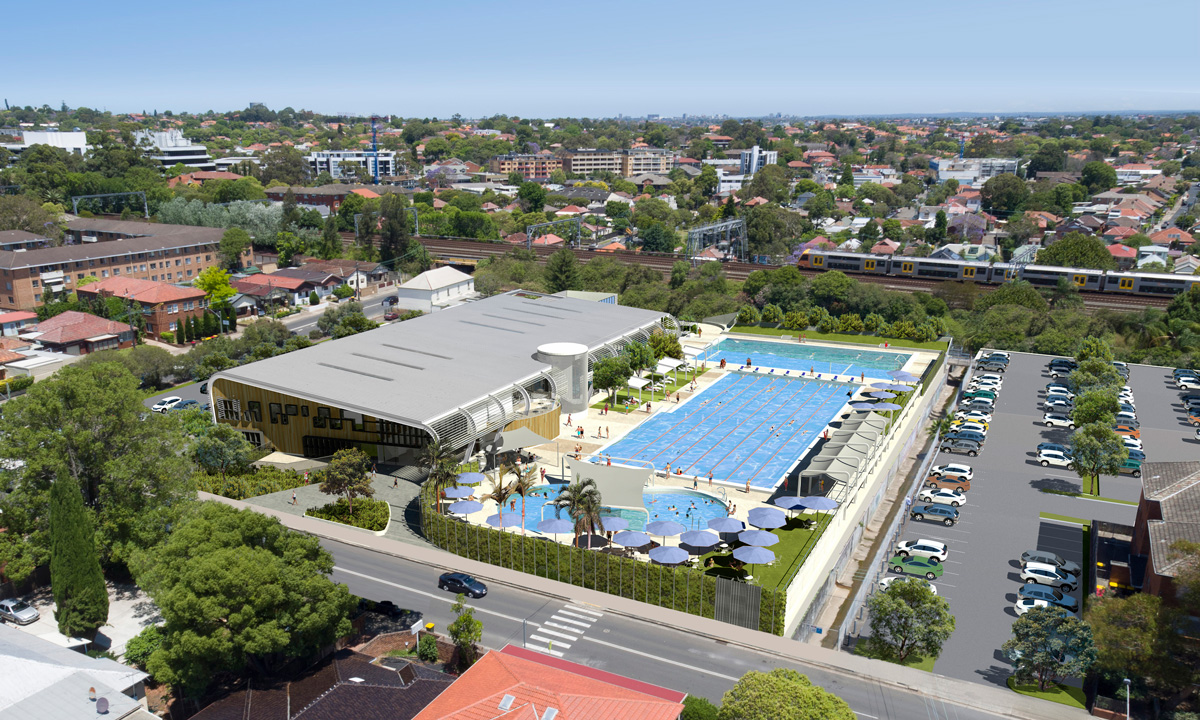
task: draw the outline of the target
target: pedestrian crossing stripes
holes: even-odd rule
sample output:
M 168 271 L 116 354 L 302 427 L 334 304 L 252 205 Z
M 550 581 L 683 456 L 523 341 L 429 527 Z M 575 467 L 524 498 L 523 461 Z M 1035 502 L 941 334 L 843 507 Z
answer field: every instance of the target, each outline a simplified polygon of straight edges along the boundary
M 603 617 L 603 613 L 573 605 L 565 605 L 554 613 L 550 619 L 542 622 L 526 639 L 525 644 L 526 648 L 557 657 L 564 657 L 564 651 L 569 650 L 596 621 Z

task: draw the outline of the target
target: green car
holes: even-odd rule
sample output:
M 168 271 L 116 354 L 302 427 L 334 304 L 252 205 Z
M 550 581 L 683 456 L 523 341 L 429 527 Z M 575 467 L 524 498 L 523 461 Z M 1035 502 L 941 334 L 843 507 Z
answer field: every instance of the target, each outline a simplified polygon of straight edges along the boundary
M 903 574 L 919 576 L 931 581 L 942 576 L 944 569 L 937 560 L 925 557 L 905 556 L 895 555 L 889 562 L 889 567 L 892 572 Z
M 1123 462 L 1118 471 L 1120 473 L 1127 473 L 1135 477 L 1140 477 L 1142 461 L 1130 458 L 1128 458 Z
M 981 390 L 971 390 L 963 393 L 962 397 L 965 399 L 984 398 L 995 400 L 997 398 L 997 394 L 992 391 L 979 389 Z

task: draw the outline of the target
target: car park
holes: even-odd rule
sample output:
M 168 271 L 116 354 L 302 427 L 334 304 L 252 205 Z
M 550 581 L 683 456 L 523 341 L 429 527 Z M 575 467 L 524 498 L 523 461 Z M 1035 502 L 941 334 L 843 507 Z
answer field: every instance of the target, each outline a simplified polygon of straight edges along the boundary
M 483 583 L 464 573 L 454 572 L 441 574 L 438 584 L 439 589 L 446 590 L 457 594 L 461 593 L 473 598 L 481 598 L 487 594 L 487 588 Z
M 990 423 L 992 419 L 991 413 L 980 411 L 975 411 L 959 410 L 955 412 L 955 419 L 980 421 Z
M 1070 611 L 1075 611 L 1078 606 L 1078 600 L 1054 588 L 1031 583 L 1023 585 L 1018 589 L 1018 598 L 1031 598 L 1044 600 L 1050 604 L 1068 609 Z
M 908 555 L 929 558 L 937 562 L 945 562 L 948 556 L 948 548 L 944 543 L 937 541 L 924 539 L 899 541 L 896 546 L 896 555 L 903 557 Z
M 929 588 L 930 592 L 936 596 L 937 592 L 936 586 L 931 583 L 926 579 L 918 577 L 907 577 L 887 576 L 879 580 L 878 586 L 881 591 L 885 591 L 893 584 L 899 582 L 910 582 L 919 583 Z
M 0 619 L 20 625 L 27 625 L 41 618 L 38 610 L 20 599 L 6 599 L 0 601 Z
M 182 402 L 182 398 L 178 396 L 169 396 L 154 404 L 151 409 L 154 412 L 165 413 L 179 403 Z
M 966 440 L 973 441 L 981 445 L 986 439 L 986 434 L 984 433 L 972 430 L 961 430 L 954 431 L 945 436 L 945 440 Z
M 1079 564 L 1066 560 L 1055 553 L 1041 550 L 1030 550 L 1022 553 L 1020 561 L 1022 565 L 1030 563 L 1035 563 L 1051 565 L 1063 570 L 1068 573 L 1078 576 L 1081 570 L 1081 566 Z
M 939 448 L 940 452 L 953 453 L 962 453 L 972 457 L 977 456 L 981 448 L 980 443 L 973 440 L 963 439 L 943 439 Z
M 1047 427 L 1067 427 L 1073 430 L 1076 426 L 1072 418 L 1068 415 L 1064 413 L 1054 412 L 1047 412 L 1043 414 L 1042 423 Z
M 944 570 L 941 564 L 928 558 L 910 556 L 906 557 L 897 555 L 889 561 L 889 567 L 892 572 L 896 573 L 921 576 L 931 581 L 942 576 Z
M 1037 462 L 1043 467 L 1047 467 L 1052 466 L 1065 468 L 1069 470 L 1073 470 L 1074 466 L 1070 455 L 1060 452 L 1044 450 L 1039 452 L 1037 456 Z
M 964 493 L 942 488 L 932 489 L 929 488 L 921 490 L 918 494 L 918 499 L 925 502 L 949 505 L 953 507 L 960 507 L 966 504 L 966 497 Z
M 1053 565 L 1032 562 L 1024 564 L 1020 576 L 1022 581 L 1027 584 L 1034 583 L 1058 588 L 1065 592 L 1072 592 L 1078 585 L 1078 577 L 1068 573 Z
M 1028 611 L 1038 607 L 1050 607 L 1051 605 L 1046 600 L 1031 597 L 1018 599 L 1014 605 L 1014 610 L 1018 616 L 1024 615 Z M 1056 609 L 1074 616 L 1077 614 L 1056 605 Z
M 939 478 L 931 478 L 927 480 L 926 485 L 932 489 L 944 489 L 959 493 L 969 492 L 972 480 L 965 478 L 947 475 Z
M 947 526 L 953 526 L 959 518 L 960 514 L 957 509 L 943 505 L 933 504 L 925 504 L 921 505 L 914 505 L 910 510 L 910 516 L 913 520 L 922 521 L 927 518 L 933 521 L 938 521 Z

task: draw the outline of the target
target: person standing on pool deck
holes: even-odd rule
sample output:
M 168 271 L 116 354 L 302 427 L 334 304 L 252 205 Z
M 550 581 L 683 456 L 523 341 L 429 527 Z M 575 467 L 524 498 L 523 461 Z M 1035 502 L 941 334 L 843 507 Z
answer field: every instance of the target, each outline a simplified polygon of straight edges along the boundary
M 708 474 L 708 483 L 710 488 L 712 487 L 713 483 L 713 474 L 711 469 Z
M 693 479 L 693 488 L 694 490 L 698 489 L 698 476 L 694 476 Z
M 568 414 L 568 417 L 566 421 L 565 425 L 570 426 L 574 423 L 572 423 L 572 418 L 571 414 Z
M 749 478 L 746 482 L 746 488 L 745 490 L 747 494 L 750 492 L 750 481 Z

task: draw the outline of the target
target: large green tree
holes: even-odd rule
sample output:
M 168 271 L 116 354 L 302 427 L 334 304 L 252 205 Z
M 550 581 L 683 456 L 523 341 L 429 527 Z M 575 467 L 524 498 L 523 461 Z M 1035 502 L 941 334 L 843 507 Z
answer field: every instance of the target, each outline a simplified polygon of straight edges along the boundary
M 749 671 L 724 695 L 718 715 L 719 720 L 856 720 L 856 714 L 844 700 L 818 686 L 812 684 L 808 677 L 788 668 L 776 668 L 768 672 Z
M 661 223 L 653 223 L 640 232 L 639 236 L 642 242 L 642 247 L 646 252 L 663 253 L 672 253 L 675 248 L 675 241 L 674 234 L 671 229 Z
M 985 182 L 981 190 L 981 195 L 986 208 L 990 211 L 1007 214 L 1018 210 L 1029 194 L 1028 188 L 1024 181 L 1012 174 L 1006 173 L 991 178 Z
M 1110 344 L 1101 338 L 1090 336 L 1083 339 L 1080 344 L 1075 353 L 1075 358 L 1077 362 L 1081 363 L 1087 360 L 1094 359 L 1098 359 L 1102 361 L 1111 363 L 1114 358 Z
M 254 447 L 243 434 L 231 425 L 220 423 L 209 425 L 194 442 L 193 455 L 196 462 L 207 471 L 218 473 L 224 481 L 227 472 L 246 468 L 249 463 Z
M 1095 669 L 1110 682 L 1118 683 L 1125 677 L 1131 677 L 1156 697 L 1169 701 L 1182 690 L 1190 690 L 1193 683 L 1200 675 L 1200 664 L 1197 660 L 1198 649 L 1185 642 L 1187 614 L 1182 608 L 1163 603 L 1162 598 L 1146 593 L 1135 593 L 1126 597 L 1107 595 L 1090 602 L 1085 617 L 1093 632 L 1097 658 Z
M 1071 416 L 1078 428 L 1091 423 L 1099 423 L 1106 426 L 1111 426 L 1120 407 L 1116 391 L 1111 388 L 1101 388 L 1088 391 L 1077 396 Z
M 878 658 L 903 662 L 914 653 L 927 657 L 936 657 L 955 628 L 955 617 L 951 615 L 948 602 L 934 593 L 927 584 L 918 581 L 902 580 L 891 584 L 886 590 L 873 594 L 868 601 L 871 635 L 867 642 L 870 654 Z
M 109 601 L 105 582 L 96 552 L 92 520 L 84 507 L 78 485 L 72 477 L 64 477 L 53 482 L 50 492 L 51 587 L 56 605 L 55 618 L 60 632 L 69 637 L 87 635 L 104 625 L 108 617 Z
M 1000 305 L 1014 305 L 1023 307 L 1040 314 L 1047 310 L 1048 305 L 1045 299 L 1032 284 L 1026 281 L 1012 281 L 1002 285 L 991 292 L 984 295 L 974 302 L 974 310 L 981 311 Z
M 225 267 L 231 269 L 236 269 L 240 267 L 242 254 L 252 245 L 250 235 L 244 230 L 240 228 L 229 228 L 223 234 L 218 247 L 218 252 Z
M 1025 685 L 1036 680 L 1040 691 L 1060 678 L 1084 676 L 1096 660 L 1091 627 L 1059 608 L 1048 606 L 1031 609 L 1012 625 L 1013 636 L 1002 645 L 1002 649 L 1015 664 L 1015 678 Z
M 249 669 L 258 675 L 275 672 L 292 658 L 305 658 L 351 630 L 347 615 L 356 602 L 346 587 L 329 581 L 334 562 L 316 538 L 286 529 L 277 520 L 249 510 L 236 510 L 221 503 L 208 502 L 195 504 L 160 544 L 138 553 L 134 562 L 135 578 L 152 596 L 164 619 L 162 645 L 149 657 L 148 670 L 158 680 L 193 696 L 228 674 L 240 674 Z
M 544 187 L 537 183 L 533 182 L 523 182 L 518 189 L 518 198 L 527 212 L 540 212 L 544 209 L 547 192 Z
M 1071 437 L 1074 469 L 1086 486 L 1089 480 L 1094 480 L 1094 495 L 1101 495 L 1100 476 L 1105 474 L 1114 475 L 1118 473 L 1121 465 L 1128 457 L 1128 451 L 1120 437 L 1109 425 L 1102 422 L 1096 422 L 1076 428 Z
M 1077 232 L 1069 232 L 1060 239 L 1037 251 L 1037 264 L 1103 270 L 1116 270 L 1116 262 L 1103 241 L 1096 237 Z
M 595 362 L 593 373 L 593 385 L 596 389 L 609 392 L 614 401 L 616 392 L 625 386 L 632 375 L 627 359 L 622 356 L 617 357 L 603 358 Z
M 1081 175 L 1081 182 L 1091 194 L 1110 189 L 1117 185 L 1117 177 L 1115 169 L 1103 161 L 1093 161 L 1084 165 Z
M 580 266 L 574 252 L 567 248 L 562 248 L 548 257 L 543 272 L 543 278 L 545 286 L 548 292 L 553 293 L 568 290 L 582 290 L 582 283 Z
M 324 470 L 320 489 L 322 493 L 345 497 L 348 501 L 350 512 L 353 513 L 353 501 L 355 497 L 371 497 L 374 493 L 369 472 L 371 465 L 370 458 L 362 451 L 356 448 L 349 448 L 336 451 L 329 464 Z

